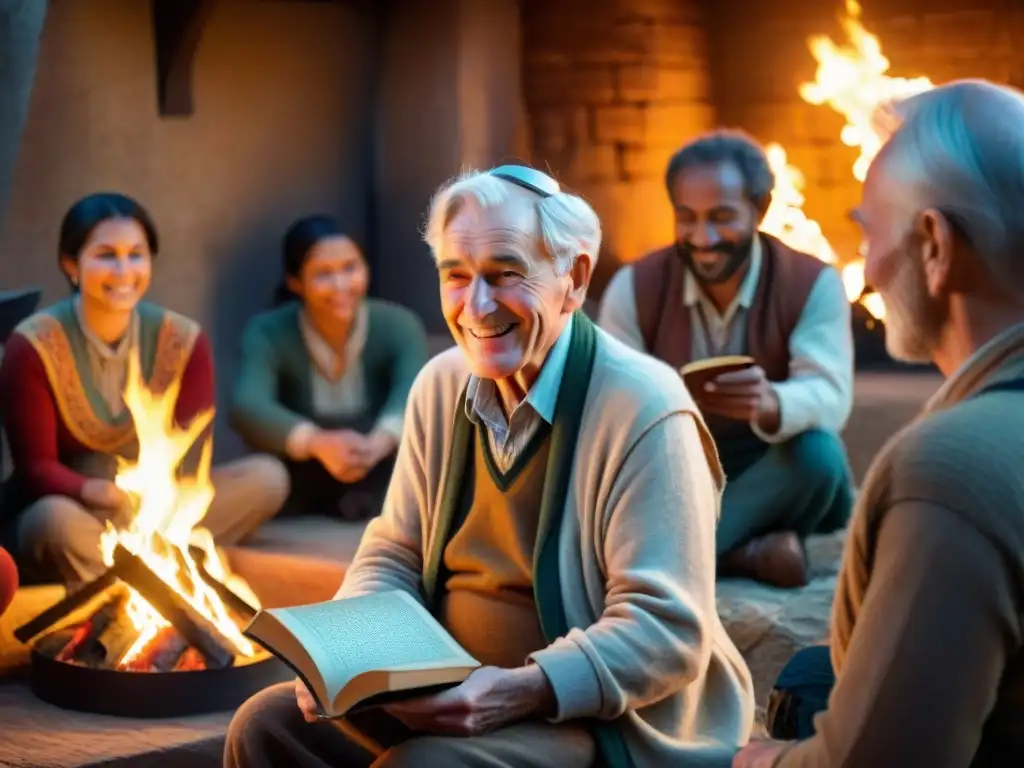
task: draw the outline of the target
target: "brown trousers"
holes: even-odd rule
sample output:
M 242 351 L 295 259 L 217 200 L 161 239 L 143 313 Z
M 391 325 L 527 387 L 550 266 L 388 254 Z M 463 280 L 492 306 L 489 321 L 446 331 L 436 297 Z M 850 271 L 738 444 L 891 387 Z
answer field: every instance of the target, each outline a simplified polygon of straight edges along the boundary
M 20 513 L 14 524 L 14 542 L 18 563 L 28 581 L 59 581 L 72 588 L 97 577 L 105 571 L 100 550 L 100 537 L 105 528 L 104 514 L 86 508 L 73 499 L 63 496 L 46 496 L 33 503 Z M 210 471 L 216 495 L 201 524 L 209 529 L 218 545 L 236 544 L 279 511 L 289 491 L 289 479 L 284 465 L 274 457 L 257 455 L 226 463 Z
M 593 740 L 584 728 L 533 721 L 517 724 L 486 735 L 469 738 L 401 735 L 388 739 L 388 719 L 394 733 L 402 729 L 382 712 L 375 723 L 358 722 L 379 743 L 390 748 L 377 758 L 353 743 L 330 722 L 307 723 L 297 707 L 293 683 L 282 683 L 265 690 L 250 699 L 236 713 L 229 728 L 225 747 L 224 768 L 356 768 L 531 768 L 590 768 L 596 754 Z

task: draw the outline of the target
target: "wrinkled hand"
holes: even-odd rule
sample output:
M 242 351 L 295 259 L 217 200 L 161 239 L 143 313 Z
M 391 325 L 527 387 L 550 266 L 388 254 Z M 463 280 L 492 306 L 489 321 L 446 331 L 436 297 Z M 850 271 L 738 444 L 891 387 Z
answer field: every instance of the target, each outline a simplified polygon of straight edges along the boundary
M 495 667 L 482 667 L 472 672 L 461 685 L 439 693 L 385 706 L 386 711 L 414 731 L 457 736 L 472 736 L 487 733 L 524 718 L 547 711 L 554 706 L 553 694 L 542 671 L 535 664 L 523 668 L 508 670 Z
M 297 704 L 306 721 L 311 723 L 319 721 L 319 710 L 315 699 L 301 678 L 296 678 L 295 683 L 295 691 Z
M 363 478 L 372 467 L 373 452 L 371 443 L 366 436 L 351 430 L 340 430 L 328 431 L 324 430 L 316 434 L 310 441 L 310 455 L 319 461 L 334 478 L 345 483 L 353 483 Z
M 721 374 L 706 384 L 703 392 L 695 393 L 695 398 L 702 410 L 739 421 L 756 421 L 766 432 L 775 432 L 778 428 L 779 414 L 779 402 L 773 386 L 760 366 L 754 366 L 748 369 Z
M 772 768 L 781 755 L 791 746 L 792 742 L 777 741 L 769 739 L 762 739 L 751 741 L 733 757 L 732 768 Z

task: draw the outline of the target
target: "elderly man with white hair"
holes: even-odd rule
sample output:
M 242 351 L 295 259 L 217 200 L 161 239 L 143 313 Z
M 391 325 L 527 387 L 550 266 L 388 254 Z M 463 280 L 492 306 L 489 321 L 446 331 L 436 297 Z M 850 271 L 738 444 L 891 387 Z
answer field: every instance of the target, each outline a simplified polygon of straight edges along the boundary
M 458 346 L 430 360 L 412 388 L 395 470 L 381 516 L 370 523 L 337 598 L 398 589 L 422 599 L 459 643 L 484 665 L 457 688 L 350 718 L 383 748 L 374 759 L 329 725 L 314 724 L 316 705 L 304 687 L 280 686 L 266 690 L 239 709 L 228 735 L 225 765 L 248 768 L 278 765 L 471 766 L 591 766 L 727 765 L 748 737 L 754 710 L 750 674 L 716 614 L 714 533 L 723 480 L 712 440 L 681 380 L 668 366 L 624 346 L 598 329 L 580 312 L 602 241 L 599 219 L 589 205 L 542 173 L 522 166 L 504 166 L 488 172 L 472 172 L 441 188 L 432 202 L 425 235 L 437 263 L 443 314 Z
M 775 687 L 772 734 L 801 741 L 752 742 L 734 761 L 738 768 L 826 766 L 1024 766 L 1024 289 L 1024 93 L 981 81 L 959 81 L 914 97 L 889 112 L 891 135 L 870 168 L 858 217 L 866 235 L 866 278 L 883 296 L 887 309 L 887 345 L 892 356 L 912 362 L 933 361 L 948 379 L 919 417 L 884 446 L 869 472 L 855 513 L 835 598 L 830 649 L 811 648 L 794 658 Z

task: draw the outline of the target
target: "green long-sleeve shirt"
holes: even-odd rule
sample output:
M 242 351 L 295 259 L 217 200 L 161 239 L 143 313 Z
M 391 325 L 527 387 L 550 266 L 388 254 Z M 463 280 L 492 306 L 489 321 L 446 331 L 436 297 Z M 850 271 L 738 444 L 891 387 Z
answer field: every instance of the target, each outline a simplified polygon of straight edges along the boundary
M 301 304 L 293 302 L 256 316 L 248 323 L 242 338 L 242 360 L 234 390 L 230 414 L 231 425 L 253 449 L 286 456 L 288 436 L 301 424 L 311 423 L 327 428 L 335 426 L 331 415 L 316 412 L 313 377 L 318 375 L 300 326 Z M 367 329 L 364 346 L 356 364 L 360 366 L 366 406 L 359 420 L 370 425 L 383 418 L 401 420 L 412 383 L 427 359 L 427 337 L 421 321 L 409 310 L 396 304 L 376 299 L 365 299 Z

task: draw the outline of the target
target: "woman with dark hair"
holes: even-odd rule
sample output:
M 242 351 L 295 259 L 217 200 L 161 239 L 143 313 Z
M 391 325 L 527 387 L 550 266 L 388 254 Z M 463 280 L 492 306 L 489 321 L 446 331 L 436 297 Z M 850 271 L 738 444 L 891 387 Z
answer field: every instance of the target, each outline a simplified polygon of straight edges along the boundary
M 142 300 L 150 285 L 159 238 L 149 214 L 136 201 L 117 193 L 96 193 L 76 202 L 65 215 L 60 231 L 59 266 L 72 288 L 72 296 L 23 320 L 6 343 L 0 374 L 0 389 L 14 470 L 4 491 L 0 533 L 18 561 L 24 576 L 33 580 L 60 580 L 74 586 L 103 572 L 99 538 L 107 523 L 122 524 L 130 507 L 126 493 L 113 482 L 118 459 L 136 457 L 139 443 L 123 395 L 130 360 L 137 358 L 145 385 L 157 393 L 179 387 L 174 416 L 180 427 L 214 406 L 214 367 L 209 342 L 197 322 Z M 269 457 L 254 457 L 212 471 L 216 495 L 203 522 L 219 543 L 234 543 L 278 511 L 287 493 L 287 477 L 279 463 Z M 181 472 L 195 471 L 204 442 L 212 438 L 209 430 L 182 463 Z
M 286 461 L 292 480 L 292 495 L 286 507 L 292 513 L 311 512 L 358 520 L 377 514 L 387 487 L 401 433 L 407 395 L 428 354 L 425 328 L 413 312 L 396 304 L 366 297 L 370 272 L 359 248 L 329 216 L 314 216 L 298 220 L 285 234 L 283 252 L 285 286 L 294 299 L 252 319 L 243 336 L 242 363 L 236 384 L 230 422 L 254 449 L 276 454 Z

